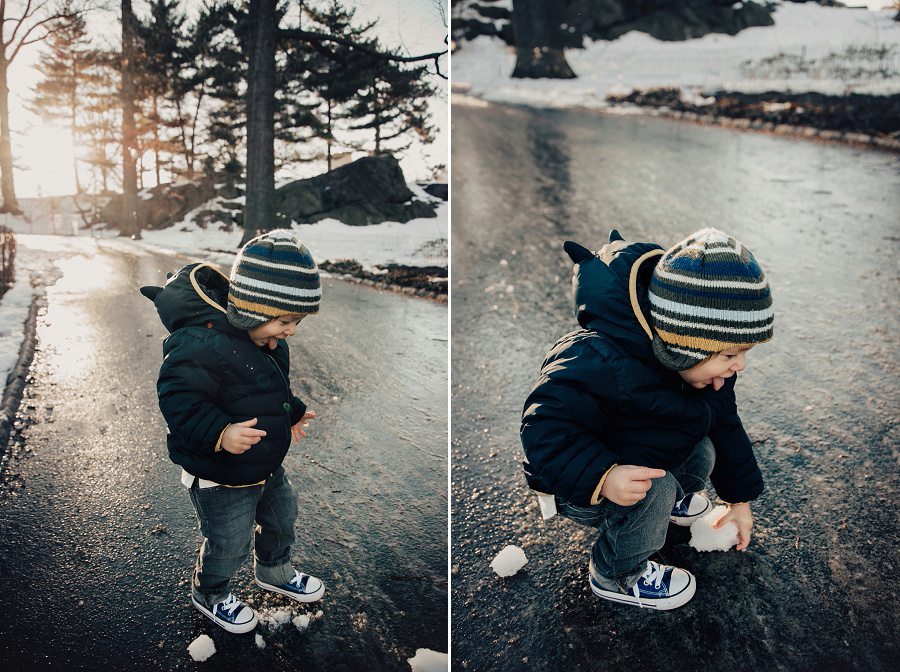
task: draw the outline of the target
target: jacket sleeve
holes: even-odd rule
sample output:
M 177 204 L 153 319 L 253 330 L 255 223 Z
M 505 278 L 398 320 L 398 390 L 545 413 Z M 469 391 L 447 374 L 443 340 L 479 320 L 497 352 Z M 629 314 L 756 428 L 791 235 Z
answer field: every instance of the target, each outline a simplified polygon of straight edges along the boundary
M 611 368 L 596 357 L 563 354 L 553 360 L 549 359 L 544 363 L 541 374 L 526 401 L 520 431 L 521 440 L 528 461 L 525 466 L 530 486 L 535 490 L 554 494 L 576 506 L 588 506 L 598 503 L 600 485 L 607 471 L 618 462 L 618 457 L 603 444 L 600 435 L 611 410 L 610 399 L 615 397 L 615 380 Z
M 170 335 L 165 344 L 163 361 L 157 385 L 160 409 L 171 433 L 176 435 L 196 452 L 207 454 L 213 454 L 223 431 L 234 419 L 221 411 L 214 401 L 221 386 L 223 373 L 216 354 L 209 344 L 182 330 Z
M 751 501 L 760 495 L 764 487 L 762 474 L 759 468 L 749 439 L 738 415 L 734 387 L 737 374 L 726 380 L 726 384 L 717 392 L 708 389 L 705 397 L 714 412 L 715 420 L 709 432 L 709 436 L 715 448 L 715 465 L 711 475 L 711 480 L 719 497 L 726 502 L 733 503 Z

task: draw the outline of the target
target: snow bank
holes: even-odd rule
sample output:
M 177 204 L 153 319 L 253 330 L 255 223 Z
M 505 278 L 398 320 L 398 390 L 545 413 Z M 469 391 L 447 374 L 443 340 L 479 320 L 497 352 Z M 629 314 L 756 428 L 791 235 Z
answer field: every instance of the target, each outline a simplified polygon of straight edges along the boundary
M 295 224 L 291 227 L 298 235 L 313 255 L 317 262 L 350 259 L 358 261 L 367 271 L 376 271 L 376 265 L 396 264 L 414 266 L 448 267 L 449 207 L 447 202 L 437 201 L 436 217 L 415 219 L 405 223 L 389 222 L 367 226 L 350 226 L 333 219 L 327 219 L 311 224 Z M 139 244 L 174 251 L 207 261 L 230 265 L 234 258 L 243 231 L 221 231 L 216 224 L 203 228 L 193 221 L 199 212 L 210 208 L 210 203 L 205 203 L 186 215 L 183 222 L 159 231 L 144 231 Z M 415 183 L 407 185 L 418 199 L 433 200 Z
M 412 672 L 446 672 L 449 668 L 448 654 L 436 652 L 428 649 L 421 648 L 416 650 L 415 656 L 406 660 L 410 665 Z
M 194 661 L 202 662 L 211 657 L 216 651 L 215 645 L 212 639 L 207 634 L 202 634 L 192 641 L 188 648 L 189 652 Z
M 690 528 L 691 538 L 689 545 L 699 551 L 711 551 L 728 550 L 738 543 L 739 538 L 737 525 L 730 521 L 717 530 L 712 526 L 727 510 L 727 506 L 717 506 L 693 523 Z
M 506 545 L 495 557 L 490 564 L 491 568 L 501 577 L 505 577 L 514 575 L 528 562 L 524 552 L 520 547 L 513 545 Z
M 62 275 L 62 271 L 55 263 L 55 259 L 71 253 L 58 250 L 35 249 L 25 244 L 18 244 L 15 262 L 15 282 L 0 300 L 0 381 L 5 382 L 17 361 L 23 338 L 23 328 L 33 298 L 45 296 L 47 286 L 52 286 Z
M 896 12 L 824 7 L 814 4 L 782 3 L 773 14 L 775 26 L 747 28 L 736 35 L 709 34 L 701 38 L 680 42 L 664 42 L 633 30 L 615 41 L 584 41 L 584 49 L 568 49 L 565 56 L 578 77 L 573 80 L 511 79 L 516 54 L 500 39 L 484 37 L 462 43 L 453 56 L 453 85 L 472 96 L 497 103 L 525 104 L 546 107 L 607 107 L 606 96 L 612 91 L 678 86 L 688 95 L 699 90 L 727 90 L 751 93 L 769 91 L 815 91 L 839 96 L 849 92 L 881 94 L 900 93 L 900 25 L 891 20 Z M 467 98 L 454 95 L 452 103 L 466 104 Z M 888 52 L 882 57 L 877 53 L 882 46 Z

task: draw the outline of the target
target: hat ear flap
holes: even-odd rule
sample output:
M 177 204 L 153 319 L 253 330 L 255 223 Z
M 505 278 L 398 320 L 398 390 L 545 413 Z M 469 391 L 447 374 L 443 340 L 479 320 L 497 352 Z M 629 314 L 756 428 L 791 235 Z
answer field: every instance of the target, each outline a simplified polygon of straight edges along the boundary
M 578 264 L 594 256 L 593 252 L 582 246 L 572 241 L 566 241 L 564 244 L 564 249 L 570 258 L 574 263 Z
M 140 288 L 140 293 L 152 301 L 155 301 L 156 297 L 162 290 L 162 288 L 157 286 L 145 286 Z

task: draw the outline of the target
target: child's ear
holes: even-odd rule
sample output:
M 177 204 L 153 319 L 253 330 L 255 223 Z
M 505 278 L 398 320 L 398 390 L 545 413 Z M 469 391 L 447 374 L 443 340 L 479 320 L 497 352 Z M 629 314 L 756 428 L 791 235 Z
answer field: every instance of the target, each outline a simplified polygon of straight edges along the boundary
M 592 252 L 586 248 L 572 241 L 566 241 L 564 244 L 564 249 L 572 261 L 577 264 L 594 256 Z
M 609 244 L 617 241 L 624 241 L 624 239 L 619 233 L 616 229 L 611 229 L 609 235 Z

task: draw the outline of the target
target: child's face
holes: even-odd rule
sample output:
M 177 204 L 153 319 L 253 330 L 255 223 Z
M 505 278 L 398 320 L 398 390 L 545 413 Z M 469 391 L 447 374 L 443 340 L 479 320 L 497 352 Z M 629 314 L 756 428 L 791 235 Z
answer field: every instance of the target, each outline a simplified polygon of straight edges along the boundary
M 250 338 L 256 345 L 261 346 L 268 345 L 270 350 L 274 350 L 277 346 L 277 341 L 288 337 L 295 333 L 296 327 L 306 314 L 292 314 L 276 317 L 261 325 L 247 331 Z
M 724 380 L 731 377 L 735 372 L 745 370 L 745 354 L 753 345 L 738 347 L 722 351 L 711 356 L 691 368 L 678 372 L 685 382 L 698 389 L 703 388 L 712 384 L 716 392 L 724 385 Z

